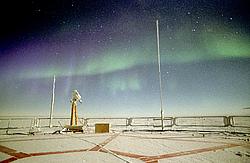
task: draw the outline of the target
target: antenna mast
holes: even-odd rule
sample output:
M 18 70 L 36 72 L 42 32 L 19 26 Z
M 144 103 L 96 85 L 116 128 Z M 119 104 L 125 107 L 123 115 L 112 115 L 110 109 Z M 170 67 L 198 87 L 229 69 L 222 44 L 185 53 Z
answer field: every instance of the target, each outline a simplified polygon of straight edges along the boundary
M 52 89 L 52 93 L 51 104 L 50 117 L 49 126 L 50 128 L 53 127 L 52 121 L 53 119 L 53 112 L 54 108 L 55 94 L 55 84 L 56 78 L 55 80 L 55 76 L 54 74 L 53 80 Z
M 158 73 L 159 79 L 160 95 L 160 108 L 161 122 L 161 126 L 162 130 L 164 129 L 164 125 L 163 121 L 164 117 L 163 112 L 163 105 L 162 90 L 162 85 L 161 70 L 161 63 L 160 52 L 159 37 L 159 29 L 158 20 L 156 20 L 156 24 L 157 36 L 157 48 L 158 64 Z

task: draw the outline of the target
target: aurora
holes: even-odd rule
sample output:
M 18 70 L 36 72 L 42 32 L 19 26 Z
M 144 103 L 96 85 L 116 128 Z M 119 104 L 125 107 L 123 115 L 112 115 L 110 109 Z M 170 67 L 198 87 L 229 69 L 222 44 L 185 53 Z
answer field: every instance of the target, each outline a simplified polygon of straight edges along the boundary
M 71 95 L 71 90 L 77 89 L 83 97 L 83 108 L 80 113 L 85 113 L 89 116 L 101 114 L 100 111 L 105 110 L 104 115 L 112 116 L 141 115 L 158 115 L 159 105 L 159 93 L 157 71 L 156 29 L 154 20 L 159 19 L 160 45 L 164 101 L 164 106 L 166 110 L 166 115 L 187 115 L 192 113 L 206 115 L 245 112 L 241 108 L 249 107 L 250 91 L 249 83 L 250 79 L 250 27 L 245 6 L 244 2 L 233 0 L 221 1 L 221 3 L 214 1 L 207 2 L 185 1 L 181 2 L 169 1 L 136 1 L 116 2 L 94 1 L 89 4 L 79 1 L 74 1 L 73 7 L 69 1 L 63 5 L 58 2 L 47 3 L 40 1 L 34 1 L 31 8 L 26 8 L 25 4 L 11 4 L 7 7 L 15 13 L 3 23 L 6 27 L 1 38 L 1 57 L 0 61 L 1 115 L 10 114 L 37 114 L 46 115 L 49 107 L 51 83 L 54 75 L 56 76 L 56 88 L 55 111 L 60 115 L 68 114 L 68 100 Z M 27 13 L 20 12 L 25 9 Z

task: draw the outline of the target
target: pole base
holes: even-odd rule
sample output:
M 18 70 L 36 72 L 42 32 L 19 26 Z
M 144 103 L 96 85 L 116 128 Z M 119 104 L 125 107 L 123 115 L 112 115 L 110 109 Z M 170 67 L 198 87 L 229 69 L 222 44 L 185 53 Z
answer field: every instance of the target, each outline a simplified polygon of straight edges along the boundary
M 63 127 L 70 131 L 75 132 L 83 132 L 83 126 L 81 125 L 82 126 L 72 125 L 67 125 Z

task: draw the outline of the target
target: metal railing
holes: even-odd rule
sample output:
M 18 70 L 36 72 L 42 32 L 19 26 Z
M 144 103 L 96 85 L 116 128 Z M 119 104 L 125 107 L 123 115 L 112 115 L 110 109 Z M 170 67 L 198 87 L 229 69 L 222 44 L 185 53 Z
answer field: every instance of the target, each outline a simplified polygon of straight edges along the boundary
M 164 117 L 164 127 L 169 129 L 179 127 L 185 128 L 196 127 L 204 128 L 208 127 L 217 128 L 215 127 L 226 128 L 245 128 L 250 129 L 250 116 L 183 116 L 181 117 Z M 135 128 L 150 129 L 152 130 L 161 128 L 161 117 L 130 117 L 126 118 L 122 117 L 120 118 L 79 118 L 79 123 L 88 127 L 93 127 L 97 123 L 110 123 L 112 128 Z M 36 127 L 39 128 L 45 128 L 49 127 L 49 117 L 11 117 L 9 118 L 0 118 L 0 130 L 23 129 L 28 129 Z M 53 123 L 51 124 L 55 127 L 60 127 L 60 124 L 65 125 L 69 124 L 71 118 L 60 117 L 62 118 L 58 117 L 53 119 Z

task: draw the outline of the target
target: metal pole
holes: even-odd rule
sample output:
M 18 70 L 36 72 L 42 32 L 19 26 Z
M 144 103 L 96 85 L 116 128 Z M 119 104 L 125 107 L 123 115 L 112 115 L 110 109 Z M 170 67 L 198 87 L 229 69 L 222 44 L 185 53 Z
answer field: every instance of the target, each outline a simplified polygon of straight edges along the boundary
M 160 107 L 161 121 L 161 125 L 163 131 L 164 128 L 163 120 L 164 118 L 163 111 L 163 107 L 162 92 L 162 86 L 161 71 L 161 63 L 160 52 L 159 37 L 159 29 L 158 20 L 156 20 L 156 24 L 157 36 L 157 48 L 158 64 L 158 73 L 159 79 L 160 95 Z
M 55 84 L 56 78 L 55 80 L 55 75 L 54 75 L 52 87 L 52 93 L 51 104 L 50 117 L 49 126 L 50 128 L 53 127 L 52 121 L 53 119 L 53 112 L 54 108 L 55 94 Z

